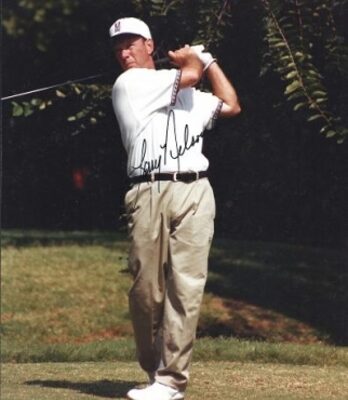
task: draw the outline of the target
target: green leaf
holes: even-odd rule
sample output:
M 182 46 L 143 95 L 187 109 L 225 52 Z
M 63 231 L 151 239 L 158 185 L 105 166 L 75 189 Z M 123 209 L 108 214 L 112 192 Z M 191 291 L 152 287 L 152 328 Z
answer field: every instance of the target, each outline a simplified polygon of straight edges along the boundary
M 312 94 L 313 97 L 320 96 L 327 96 L 327 93 L 323 91 L 317 90 L 316 92 L 315 90 Z
M 31 104 L 34 106 L 39 106 L 42 102 L 42 100 L 38 98 L 35 98 L 31 100 Z
M 30 103 L 25 102 L 24 105 L 24 111 L 23 115 L 26 117 L 32 115 L 34 111 L 33 110 L 31 105 L 30 104 Z
M 76 94 L 80 95 L 81 94 L 81 90 L 77 87 L 79 86 L 74 86 L 74 90 L 76 93 Z
M 297 71 L 292 71 L 290 72 L 286 75 L 286 79 L 291 79 L 297 76 L 298 76 L 298 75 Z
M 313 76 L 314 77 L 322 78 L 321 74 L 314 70 L 310 70 L 309 69 L 308 74 Z
M 299 88 L 301 87 L 300 81 L 296 80 L 290 84 L 286 87 L 285 94 L 286 95 L 290 94 L 294 92 Z
M 316 120 L 320 118 L 324 118 L 323 117 L 321 114 L 318 114 L 314 115 L 308 118 L 307 121 L 310 122 Z
M 15 102 L 12 102 L 13 107 L 12 111 L 12 115 L 16 117 L 23 115 L 24 111 L 23 107 L 19 104 Z
M 293 93 L 289 96 L 288 95 L 288 100 L 292 100 L 300 98 L 304 98 L 305 96 L 303 92 L 302 91 L 298 91 Z
M 65 93 L 61 92 L 63 91 L 57 90 L 56 89 L 56 93 L 57 97 L 64 98 L 66 97 Z
M 67 119 L 67 121 L 71 122 L 76 120 L 76 117 L 74 116 L 69 116 Z
M 328 130 L 330 131 L 326 132 L 325 136 L 328 138 L 330 138 L 336 135 L 337 133 L 337 132 L 333 130 Z
M 269 42 L 273 44 L 273 43 L 277 43 L 281 42 L 282 39 L 280 38 L 270 37 L 268 40 Z
M 305 107 L 307 104 L 306 102 L 303 102 L 296 104 L 293 108 L 294 111 L 296 111 L 300 109 L 301 108 Z

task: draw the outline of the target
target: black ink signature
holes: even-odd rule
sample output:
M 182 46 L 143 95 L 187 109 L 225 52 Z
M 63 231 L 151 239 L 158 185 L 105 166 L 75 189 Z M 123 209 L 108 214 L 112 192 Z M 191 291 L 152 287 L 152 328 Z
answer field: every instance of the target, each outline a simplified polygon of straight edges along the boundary
M 169 150 L 169 155 L 173 160 L 177 160 L 178 166 L 178 171 L 180 171 L 180 158 L 189 150 L 200 141 L 204 134 L 204 131 L 201 133 L 190 138 L 189 140 L 189 128 L 187 124 L 185 125 L 184 132 L 184 145 L 178 145 L 176 123 L 174 110 L 170 110 L 168 114 L 166 129 L 165 139 L 165 143 L 159 147 L 163 150 L 163 154 L 158 155 L 158 158 L 147 160 L 145 161 L 146 157 L 147 147 L 147 140 L 143 138 L 141 153 L 141 160 L 138 166 L 133 166 L 132 171 L 141 170 L 143 175 L 149 174 L 156 169 L 160 174 L 163 160 L 163 165 L 167 165 L 167 159 L 168 151 Z M 169 149 L 168 150 L 168 146 L 169 135 L 171 123 L 173 127 L 173 133 L 175 141 L 175 149 Z
M 172 118 L 173 122 L 173 129 L 176 146 L 176 153 L 175 155 L 171 149 L 169 153 L 172 159 L 178 159 L 185 154 L 185 152 L 191 148 L 200 141 L 204 134 L 204 131 L 198 135 L 192 137 L 190 142 L 189 139 L 189 128 L 187 124 L 185 125 L 184 132 L 184 146 L 178 146 L 177 139 L 176 130 L 175 115 L 173 110 L 170 110 L 167 121 L 166 138 L 165 144 L 160 147 L 165 150 L 164 158 L 166 161 L 167 145 L 168 139 L 169 125 Z
M 157 158 L 145 161 L 147 148 L 147 143 L 146 139 L 143 139 L 142 145 L 141 156 L 141 160 L 139 165 L 135 167 L 132 167 L 133 171 L 138 170 L 140 169 L 144 175 L 149 174 L 153 171 L 158 169 L 158 171 L 160 171 L 162 163 L 162 155 L 161 155 Z

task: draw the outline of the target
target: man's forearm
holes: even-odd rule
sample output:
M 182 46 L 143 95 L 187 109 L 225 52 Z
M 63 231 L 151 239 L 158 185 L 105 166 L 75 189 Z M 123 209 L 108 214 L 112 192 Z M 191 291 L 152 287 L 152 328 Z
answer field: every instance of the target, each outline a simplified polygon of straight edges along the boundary
M 241 109 L 239 103 L 237 94 L 233 86 L 222 70 L 216 62 L 213 62 L 206 71 L 206 75 L 210 82 L 212 87 L 212 91 L 214 95 L 221 99 L 224 103 L 219 116 L 230 117 L 234 116 L 240 113 Z
M 181 70 L 180 88 L 183 88 L 195 86 L 200 80 L 202 76 L 203 72 L 203 66 L 196 53 L 188 45 L 176 51 L 169 51 L 168 54 L 172 62 L 178 66 Z
M 198 59 L 196 60 L 191 60 L 186 64 L 182 66 L 181 67 L 181 75 L 180 88 L 191 87 L 195 86 L 201 79 L 203 74 L 203 68 L 201 63 Z

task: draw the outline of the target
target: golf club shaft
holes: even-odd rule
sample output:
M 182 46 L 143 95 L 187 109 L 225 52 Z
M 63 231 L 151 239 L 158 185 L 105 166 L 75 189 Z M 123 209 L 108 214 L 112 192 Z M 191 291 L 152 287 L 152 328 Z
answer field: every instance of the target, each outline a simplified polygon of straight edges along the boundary
M 79 83 L 98 78 L 105 76 L 110 72 L 104 72 L 106 73 L 102 73 L 85 77 L 74 80 L 70 80 L 63 82 L 36 89 L 7 96 L 1 98 L 1 101 L 4 101 L 13 99 L 26 96 L 37 93 L 64 86 L 76 83 Z M 157 60 L 155 60 L 155 64 L 158 65 L 166 63 L 169 61 L 169 57 L 164 57 Z

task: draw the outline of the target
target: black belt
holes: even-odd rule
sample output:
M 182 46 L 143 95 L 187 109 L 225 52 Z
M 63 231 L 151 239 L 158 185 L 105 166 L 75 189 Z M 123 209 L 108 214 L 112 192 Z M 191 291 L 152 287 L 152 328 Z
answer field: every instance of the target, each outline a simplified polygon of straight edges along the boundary
M 135 184 L 136 183 L 148 182 L 161 181 L 178 181 L 187 183 L 192 182 L 198 180 L 202 178 L 208 177 L 208 171 L 201 171 L 199 172 L 185 172 L 163 173 L 155 173 L 143 175 L 138 176 L 130 178 L 130 182 Z

